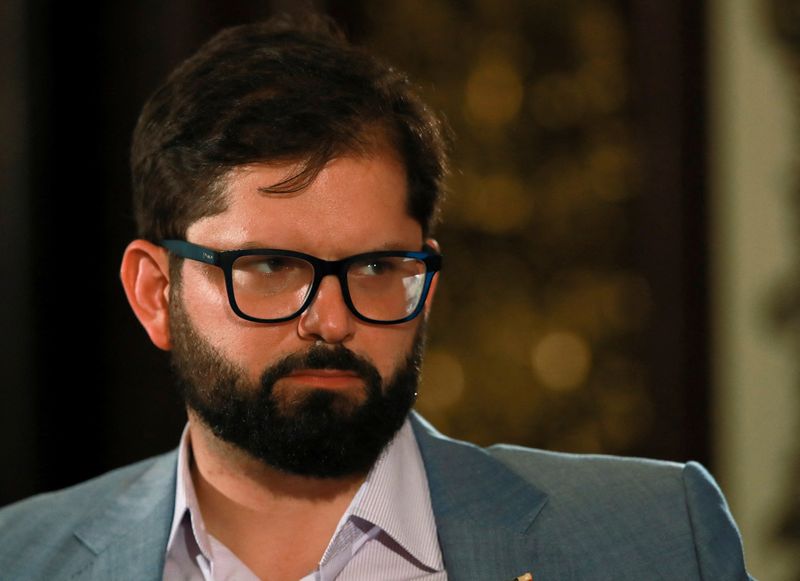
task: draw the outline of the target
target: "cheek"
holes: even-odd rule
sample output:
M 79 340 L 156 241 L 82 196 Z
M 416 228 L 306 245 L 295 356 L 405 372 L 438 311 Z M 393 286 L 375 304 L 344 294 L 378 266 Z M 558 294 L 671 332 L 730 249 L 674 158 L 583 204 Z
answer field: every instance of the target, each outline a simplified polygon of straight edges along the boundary
M 367 327 L 360 335 L 356 334 L 355 343 L 365 346 L 363 351 L 359 350 L 356 345 L 350 346 L 357 353 L 368 358 L 377 368 L 384 380 L 391 377 L 404 362 L 411 349 L 417 326 L 416 322 L 395 327 L 389 326 L 382 328 Z
M 232 319 L 235 315 L 230 308 L 225 288 L 224 277 L 219 269 L 192 264 L 191 268 L 185 267 L 183 272 L 181 290 L 185 307 L 192 322 L 203 337 L 210 341 L 216 348 L 216 336 L 219 330 L 232 323 Z
M 238 364 L 250 372 L 253 366 L 265 361 L 265 352 L 270 351 L 269 346 L 274 344 L 276 331 L 267 326 L 251 323 L 240 318 L 232 311 L 227 294 L 222 273 L 206 272 L 192 272 L 185 276 L 182 289 L 185 308 L 196 331 L 214 348 L 229 360 Z

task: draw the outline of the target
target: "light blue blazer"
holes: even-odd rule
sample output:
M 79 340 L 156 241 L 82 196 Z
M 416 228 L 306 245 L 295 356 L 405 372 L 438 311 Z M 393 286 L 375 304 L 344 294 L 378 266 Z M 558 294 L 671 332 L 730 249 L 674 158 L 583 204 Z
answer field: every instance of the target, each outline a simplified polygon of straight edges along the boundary
M 747 579 L 739 534 L 718 487 L 706 470 L 695 462 L 684 465 L 636 459 L 561 454 L 510 446 L 496 446 L 484 449 L 442 436 L 415 413 L 411 420 L 425 463 L 440 543 L 450 580 L 507 581 L 530 571 L 536 581 L 605 580 L 729 581 Z M 177 453 L 172 452 L 110 473 L 63 491 L 41 495 L 0 510 L 0 580 L 130 580 L 141 581 L 161 579 L 168 534 L 173 512 Z

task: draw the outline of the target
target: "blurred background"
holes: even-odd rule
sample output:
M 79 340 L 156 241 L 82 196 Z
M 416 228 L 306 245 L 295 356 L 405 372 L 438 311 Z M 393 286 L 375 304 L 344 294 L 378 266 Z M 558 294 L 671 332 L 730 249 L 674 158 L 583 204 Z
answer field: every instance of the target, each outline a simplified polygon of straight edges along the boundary
M 351 36 L 409 73 L 429 102 L 444 114 L 457 137 L 451 191 L 437 235 L 447 259 L 432 321 L 419 410 L 445 433 L 485 444 L 502 441 L 563 451 L 639 455 L 679 461 L 700 460 L 716 474 L 743 533 L 750 572 L 761 579 L 800 579 L 800 449 L 796 435 L 800 421 L 800 260 L 797 215 L 800 30 L 800 0 L 394 0 L 319 0 L 305 4 L 333 16 Z M 220 27 L 302 10 L 295 1 L 125 0 L 94 7 L 48 0 L 4 0 L 0 5 L 0 233 L 3 248 L 0 281 L 0 504 L 76 482 L 175 446 L 185 420 L 168 371 L 168 358 L 151 345 L 126 304 L 117 273 L 121 252 L 133 235 L 127 158 L 131 131 L 143 103 L 168 72 Z

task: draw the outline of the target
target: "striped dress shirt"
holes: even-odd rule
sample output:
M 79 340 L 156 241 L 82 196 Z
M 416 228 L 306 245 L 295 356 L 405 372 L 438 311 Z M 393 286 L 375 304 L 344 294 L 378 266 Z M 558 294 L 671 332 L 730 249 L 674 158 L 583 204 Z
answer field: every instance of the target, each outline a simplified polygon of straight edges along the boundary
M 398 580 L 442 581 L 447 579 L 437 535 L 424 466 L 412 428 L 408 419 L 375 464 L 343 515 L 316 569 L 308 573 L 301 581 Z M 178 458 L 175 508 L 167 550 L 164 574 L 165 581 L 257 581 L 258 577 L 223 544 L 206 530 L 197 500 L 189 469 L 190 441 L 187 427 L 182 435 Z

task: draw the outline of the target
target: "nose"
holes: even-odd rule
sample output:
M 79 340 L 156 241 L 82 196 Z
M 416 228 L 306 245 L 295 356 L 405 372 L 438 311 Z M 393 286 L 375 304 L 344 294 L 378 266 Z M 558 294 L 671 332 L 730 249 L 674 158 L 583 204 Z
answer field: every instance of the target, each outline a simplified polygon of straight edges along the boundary
M 330 275 L 323 278 L 315 296 L 308 308 L 300 315 L 298 323 L 298 332 L 301 338 L 314 341 L 320 340 L 332 344 L 343 343 L 352 337 L 355 324 L 354 316 L 345 303 L 340 283 L 336 277 Z

